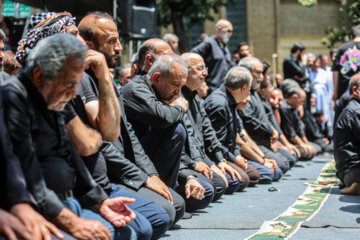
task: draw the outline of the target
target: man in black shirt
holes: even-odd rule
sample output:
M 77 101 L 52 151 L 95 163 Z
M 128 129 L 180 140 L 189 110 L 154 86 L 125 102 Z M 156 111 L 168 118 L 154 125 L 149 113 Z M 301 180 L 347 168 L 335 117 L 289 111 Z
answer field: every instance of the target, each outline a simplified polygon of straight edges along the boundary
M 27 191 L 26 181 L 21 168 L 20 162 L 13 152 L 13 148 L 10 140 L 4 120 L 2 100 L 0 98 L 0 181 L 0 239 L 2 239 L 1 234 L 10 239 L 12 233 L 17 235 L 27 240 L 35 238 L 39 236 L 46 238 L 50 237 L 50 233 L 54 233 L 60 239 L 64 238 L 64 236 L 54 225 L 49 222 L 31 207 L 37 205 L 31 194 Z M 66 236 L 66 239 L 72 239 L 70 236 Z M 5 210 L 9 211 L 8 214 Z
M 126 114 L 134 129 L 145 151 L 152 161 L 160 177 L 170 188 L 174 188 L 187 199 L 187 203 L 191 202 L 195 204 L 190 209 L 202 208 L 208 205 L 212 199 L 213 195 L 213 190 L 211 186 L 205 182 L 199 181 L 185 171 L 179 172 L 180 158 L 186 137 L 186 133 L 181 123 L 185 113 L 188 108 L 188 103 L 184 98 L 180 96 L 181 91 L 181 87 L 185 84 L 187 76 L 187 65 L 179 56 L 172 54 L 163 54 L 155 61 L 147 75 L 142 76 L 134 79 L 123 88 L 124 101 Z M 205 195 L 201 196 L 198 192 L 205 192 Z M 177 183 L 179 174 L 179 186 Z
M 310 145 L 308 140 L 305 134 L 305 127 L 299 116 L 299 112 L 298 111 L 299 107 L 303 105 L 306 97 L 306 93 L 300 88 L 295 88 L 290 90 L 288 94 L 286 99 L 280 107 L 281 123 L 281 127 L 286 137 L 297 147 L 300 152 L 300 160 L 310 160 L 316 155 L 316 151 L 314 147 Z
M 284 60 L 283 65 L 284 79 L 292 79 L 296 81 L 302 86 L 305 80 L 305 71 L 306 71 L 305 67 L 302 63 L 302 57 L 305 51 L 305 47 L 300 43 L 295 43 L 291 49 L 291 55 L 290 55 Z
M 207 71 L 202 57 L 195 53 L 186 53 L 181 56 L 189 64 L 189 70 L 186 85 L 182 87 L 182 94 L 189 103 L 189 109 L 186 113 L 183 119 L 183 124 L 187 132 L 187 138 L 185 147 L 182 154 L 182 162 L 192 169 L 198 172 L 197 176 L 212 184 L 216 192 L 214 200 L 219 199 L 223 193 L 231 194 L 241 187 L 242 191 L 249 183 L 249 178 L 244 170 L 240 170 L 241 173 L 235 172 L 230 165 L 225 163 L 221 145 L 216 136 L 216 133 L 212 127 L 211 122 L 197 96 L 197 91 L 203 83 L 207 74 Z M 240 182 L 234 177 L 236 176 L 242 183 L 240 187 Z M 253 169 L 250 172 L 257 170 Z
M 360 66 L 359 62 L 360 44 L 360 24 L 352 27 L 350 37 L 351 41 L 345 43 L 340 46 L 337 53 L 335 60 L 332 67 L 333 75 L 334 88 L 333 99 L 335 101 L 339 99 L 345 92 L 348 88 L 350 77 L 359 72 Z
M 167 211 L 170 218 L 169 228 L 183 216 L 185 209 L 185 203 L 181 196 L 173 190 L 168 188 L 164 182 L 159 177 L 159 175 L 153 163 L 145 152 L 138 139 L 131 124 L 128 120 L 125 111 L 122 92 L 115 89 L 120 106 L 121 114 L 121 134 L 119 138 L 111 144 L 107 144 L 107 147 L 102 149 L 106 161 L 108 166 L 108 175 L 110 180 L 115 183 L 121 184 L 121 188 L 135 193 L 158 204 Z M 118 45 L 118 35 L 114 24 L 109 24 L 112 29 L 112 34 L 104 34 L 102 28 L 106 27 L 102 22 L 112 20 L 111 16 L 106 15 L 96 12 L 89 15 L 80 22 L 79 27 L 80 34 L 84 37 L 88 45 L 98 51 L 100 51 L 105 55 L 112 56 L 114 51 L 121 51 L 121 46 Z M 113 43 L 114 49 L 102 48 L 95 43 L 100 42 L 99 37 L 102 37 L 110 41 L 116 35 L 117 41 Z M 88 72 L 93 76 L 90 81 L 93 92 L 100 98 L 100 83 L 94 73 Z M 155 220 L 162 215 L 158 213 L 153 215 L 153 222 L 157 224 L 162 221 Z M 171 50 L 169 45 L 161 39 L 160 45 L 168 48 Z M 101 40 L 102 44 L 107 44 L 106 41 Z M 157 233 L 154 233 L 153 237 L 157 237 Z M 114 62 L 107 64 L 114 65 Z M 151 210 L 147 212 L 151 215 Z M 159 233 L 162 231 L 155 230 Z M 95 27 L 93 23 L 97 23 Z
M 249 70 L 251 74 L 253 79 L 251 87 L 250 94 L 251 101 L 247 104 L 245 108 L 239 111 L 239 115 L 243 121 L 244 127 L 246 131 L 250 136 L 257 144 L 267 157 L 276 161 L 278 167 L 285 173 L 290 169 L 290 161 L 279 152 L 274 151 L 271 147 L 271 143 L 276 142 L 279 137 L 279 133 L 274 127 L 267 117 L 265 110 L 260 97 L 257 91 L 260 84 L 264 77 L 263 74 L 263 66 L 261 62 L 256 58 L 247 58 L 239 61 L 239 66 L 245 67 Z
M 210 93 L 222 85 L 224 77 L 230 68 L 236 64 L 232 61 L 230 52 L 226 44 L 227 44 L 232 34 L 233 28 L 232 24 L 228 20 L 220 19 L 215 26 L 215 34 L 201 42 L 200 44 L 194 47 L 191 51 L 197 53 L 202 56 L 209 71 L 208 75 L 205 80 L 210 89 Z
M 333 136 L 334 146 L 334 154 L 337 171 L 337 175 L 344 184 L 345 186 L 340 193 L 344 194 L 355 195 L 360 195 L 360 140 L 359 136 L 360 126 L 360 74 L 356 74 L 351 79 L 349 83 L 349 90 L 351 93 L 352 98 L 340 115 L 336 123 Z
M 56 34 L 40 41 L 27 58 L 25 67 L 17 79 L 11 79 L 1 90 L 4 101 L 6 121 L 14 147 L 14 151 L 20 160 L 29 190 L 34 197 L 42 214 L 53 221 L 62 229 L 77 238 L 84 239 L 96 236 L 103 239 L 127 239 L 134 236 L 132 229 L 126 226 L 135 216 L 133 212 L 127 208 L 126 203 L 133 203 L 134 199 L 122 198 L 109 199 L 106 193 L 95 183 L 79 155 L 71 144 L 64 126 L 64 120 L 59 112 L 63 109 L 66 103 L 75 96 L 76 86 L 82 76 L 84 69 L 84 61 L 87 48 L 74 37 L 68 34 Z M 74 210 L 75 214 L 68 209 Z

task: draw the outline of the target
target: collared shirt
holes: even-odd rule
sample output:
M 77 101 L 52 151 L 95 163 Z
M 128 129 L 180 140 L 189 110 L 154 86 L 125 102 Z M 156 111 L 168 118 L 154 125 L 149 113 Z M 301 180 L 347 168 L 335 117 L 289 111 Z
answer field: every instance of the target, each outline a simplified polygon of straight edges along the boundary
M 352 99 L 345 108 L 340 115 L 335 126 L 333 138 L 334 144 L 334 154 L 338 176 L 342 176 L 345 173 L 352 168 L 356 167 L 360 167 L 360 104 L 360 100 L 356 99 Z
M 191 51 L 197 53 L 203 57 L 205 64 L 209 69 L 208 74 L 206 81 L 211 91 L 213 91 L 219 87 L 223 84 L 225 75 L 231 67 L 236 64 L 231 60 L 231 55 L 227 46 L 222 44 L 215 36 L 211 36 L 206 39 L 198 45 L 194 47 Z
M 246 106 L 245 109 L 239 111 L 239 114 L 243 122 L 246 131 L 257 144 L 264 145 L 270 145 L 270 138 L 273 133 L 273 127 L 271 123 L 268 119 L 259 95 L 255 90 L 251 90 L 250 101 Z
M 152 129 L 165 129 L 177 123 L 180 123 L 186 111 L 181 106 L 169 106 L 160 101 L 150 81 L 146 75 L 144 75 L 131 81 L 122 89 L 125 110 L 128 120 L 132 125 L 138 138 L 142 138 L 146 133 Z
M 216 137 L 216 133 L 212 126 L 209 118 L 197 95 L 197 91 L 192 91 L 188 88 L 185 85 L 182 89 L 182 93 L 184 97 L 189 103 L 189 110 L 187 111 L 183 120 L 183 124 L 187 132 L 187 146 L 185 146 L 186 152 L 189 156 L 197 156 L 192 150 L 192 146 L 196 147 L 201 154 L 201 158 L 210 166 L 214 163 L 212 161 L 218 162 L 223 161 L 224 157 L 221 151 L 221 144 Z M 210 159 L 207 159 L 209 155 Z
M 64 120 L 60 112 L 48 110 L 45 102 L 42 96 L 34 86 L 29 78 L 24 73 L 20 73 L 19 79 L 11 79 L 0 89 L 3 96 L 4 104 L 5 121 L 9 130 L 10 136 L 14 147 L 14 151 L 21 163 L 24 174 L 28 185 L 28 189 L 32 194 L 37 202 L 40 212 L 46 217 L 50 219 L 56 216 L 65 207 L 55 193 L 64 193 L 72 189 L 75 195 L 83 207 L 89 207 L 106 199 L 107 195 L 93 180 L 84 163 L 72 145 L 65 128 Z
M 293 108 L 292 107 L 287 101 L 288 100 L 284 100 L 282 105 L 281 105 L 279 110 L 281 118 L 281 127 L 285 136 L 289 139 L 297 136 L 301 137 L 305 136 L 305 131 L 304 126 L 299 116 L 298 110 Z
M 211 121 L 213 127 L 216 132 L 216 136 L 221 143 L 222 152 L 227 160 L 234 162 L 237 155 L 240 155 L 240 149 L 236 142 L 236 136 L 240 131 L 239 117 L 237 109 L 236 110 L 237 105 L 233 97 L 230 92 L 229 93 L 223 84 L 221 87 L 216 90 L 205 99 L 204 103 L 204 107 L 208 116 Z

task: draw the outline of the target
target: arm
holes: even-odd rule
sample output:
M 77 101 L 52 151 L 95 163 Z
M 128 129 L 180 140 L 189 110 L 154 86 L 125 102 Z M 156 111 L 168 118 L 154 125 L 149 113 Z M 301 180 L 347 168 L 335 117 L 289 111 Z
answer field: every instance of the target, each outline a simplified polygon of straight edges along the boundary
M 169 127 L 181 121 L 185 113 L 185 109 L 179 106 L 172 107 L 165 104 L 156 98 L 155 94 L 150 90 L 148 86 L 144 83 L 140 84 L 136 82 L 131 82 L 123 88 L 123 96 L 126 113 L 127 117 L 135 120 L 147 126 L 149 125 L 152 127 L 161 129 Z M 140 81 L 145 81 L 144 77 L 137 80 Z
M 106 63 L 105 58 L 101 53 L 91 50 L 89 50 L 86 58 L 86 62 L 93 70 L 98 81 L 99 93 L 99 97 L 98 101 L 92 101 L 85 105 L 91 125 L 101 133 L 105 141 L 114 141 L 119 137 L 120 133 L 120 121 L 121 115 L 119 103 L 117 98 L 115 92 L 112 80 L 110 76 L 110 73 Z
M 101 135 L 95 130 L 85 125 L 77 115 L 76 117 L 69 121 L 66 125 L 66 127 L 69 133 L 72 144 L 73 144 L 78 152 L 81 156 L 89 156 L 96 153 L 99 149 L 103 142 L 102 139 Z
M 238 133 L 237 135 L 236 141 L 239 146 L 240 146 L 241 152 L 241 153 L 245 158 L 261 164 L 264 162 L 263 158 L 256 152 L 251 148 L 249 144 L 242 139 Z
M 245 130 L 243 130 L 242 133 L 246 142 L 248 143 L 252 150 L 260 156 L 264 156 L 264 154 L 260 148 L 258 146 L 251 138 Z

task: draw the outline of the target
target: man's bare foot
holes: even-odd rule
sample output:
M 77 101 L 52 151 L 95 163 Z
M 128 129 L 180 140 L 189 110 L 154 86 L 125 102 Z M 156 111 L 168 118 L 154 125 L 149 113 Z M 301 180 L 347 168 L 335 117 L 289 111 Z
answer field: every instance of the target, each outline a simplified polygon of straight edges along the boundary
M 350 187 L 346 187 L 342 189 L 340 193 L 346 195 L 360 195 L 360 183 L 358 182 L 354 182 Z

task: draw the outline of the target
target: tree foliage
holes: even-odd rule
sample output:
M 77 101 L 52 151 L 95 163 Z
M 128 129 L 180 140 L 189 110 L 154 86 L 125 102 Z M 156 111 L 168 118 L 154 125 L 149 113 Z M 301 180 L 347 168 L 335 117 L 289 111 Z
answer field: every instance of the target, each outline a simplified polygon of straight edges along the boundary
M 233 0 L 228 1 L 226 0 L 157 0 L 160 12 L 159 19 L 159 23 L 163 26 L 167 26 L 172 23 L 174 30 L 175 34 L 179 37 L 179 48 L 181 52 L 188 51 L 188 42 L 186 38 L 184 20 L 184 16 L 189 20 L 187 28 L 196 23 L 202 23 L 206 20 L 214 20 L 210 14 L 211 10 L 218 14 L 220 7 L 226 6 L 228 2 L 233 2 Z
M 340 18 L 340 26 L 330 26 L 325 29 L 326 38 L 321 42 L 329 48 L 333 48 L 337 43 L 342 43 L 350 40 L 349 38 L 351 27 L 355 25 L 360 24 L 360 0 L 337 0 L 340 4 L 339 10 Z M 317 4 L 317 0 L 298 0 L 301 5 L 306 6 L 312 6 Z

